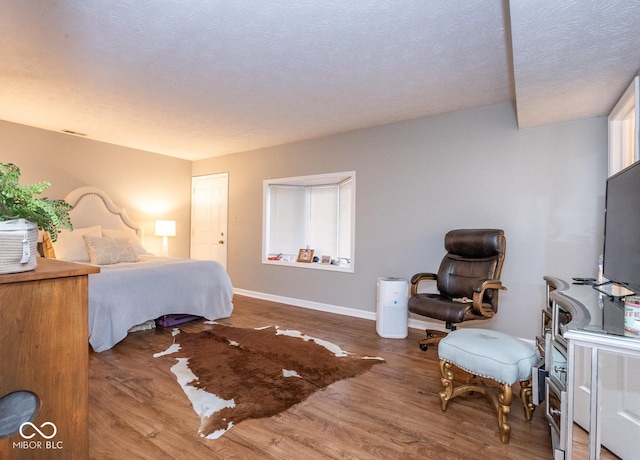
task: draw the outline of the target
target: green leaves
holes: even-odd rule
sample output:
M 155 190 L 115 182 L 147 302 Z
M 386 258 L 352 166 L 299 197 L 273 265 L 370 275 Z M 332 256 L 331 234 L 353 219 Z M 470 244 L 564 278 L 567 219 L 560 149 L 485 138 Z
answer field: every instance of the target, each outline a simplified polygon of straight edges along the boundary
M 6 164 L 0 163 L 0 221 L 22 218 L 37 224 L 39 229 L 48 232 L 51 237 L 52 241 L 56 241 L 60 228 L 72 229 L 70 218 L 68 212 L 73 207 L 63 200 L 56 199 L 52 200 L 45 198 L 35 198 L 52 185 L 48 182 L 44 181 L 29 185 L 19 183 L 20 173 L 18 166 L 10 163 Z

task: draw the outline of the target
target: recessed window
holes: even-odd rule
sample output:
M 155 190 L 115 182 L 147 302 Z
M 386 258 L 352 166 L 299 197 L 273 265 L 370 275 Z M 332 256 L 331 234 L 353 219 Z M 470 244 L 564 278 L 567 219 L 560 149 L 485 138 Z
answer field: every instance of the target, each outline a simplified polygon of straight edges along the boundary
M 355 189 L 355 171 L 347 172 L 264 180 L 263 263 L 352 272 L 354 267 Z M 313 251 L 313 255 L 309 258 L 309 251 Z
M 627 89 L 612 110 L 608 117 L 609 133 L 609 176 L 613 175 L 636 161 L 640 160 L 639 144 L 640 132 L 640 76 L 636 75 Z

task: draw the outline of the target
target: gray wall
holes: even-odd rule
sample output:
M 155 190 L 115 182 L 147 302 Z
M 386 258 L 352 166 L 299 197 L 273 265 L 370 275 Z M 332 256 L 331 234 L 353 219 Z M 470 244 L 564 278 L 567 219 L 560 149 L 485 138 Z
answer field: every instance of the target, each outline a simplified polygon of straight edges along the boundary
M 159 253 L 162 249 L 162 238 L 154 236 L 156 219 L 177 220 L 177 236 L 169 239 L 169 255 L 179 257 L 189 257 L 191 162 L 143 151 L 95 141 L 88 139 L 7 122 L 0 120 L 0 163 L 16 163 L 21 169 L 21 182 L 28 183 L 47 181 L 53 185 L 42 194 L 51 198 L 64 198 L 69 191 L 81 186 L 95 186 L 105 191 L 118 206 L 125 208 L 128 214 L 144 230 L 144 243 L 148 250 Z
M 347 133 L 329 137 L 193 162 L 193 176 L 229 171 L 229 245 L 228 270 L 236 288 L 277 296 L 375 312 L 376 279 L 381 276 L 398 276 L 406 278 L 419 271 L 435 271 L 443 254 L 443 234 L 451 228 L 503 227 L 507 237 L 507 253 L 502 279 L 509 290 L 501 294 L 499 315 L 484 326 L 532 340 L 539 331 L 540 310 L 544 303 L 542 275 L 553 274 L 565 277 L 595 275 L 602 242 L 604 187 L 607 165 L 607 118 L 589 119 L 518 131 L 511 103 L 492 106 Z M 357 171 L 355 273 L 351 274 L 265 265 L 261 264 L 262 186 L 263 179 L 342 171 Z
M 92 185 L 103 189 L 145 228 L 146 245 L 159 248 L 160 239 L 153 236 L 153 223 L 157 217 L 178 220 L 178 236 L 169 243 L 171 255 L 188 257 L 190 176 L 229 171 L 229 272 L 236 288 L 270 295 L 375 312 L 375 280 L 381 276 L 410 277 L 414 272 L 436 270 L 443 253 L 442 236 L 448 229 L 464 227 L 500 227 L 506 231 L 508 248 L 502 279 L 509 289 L 501 294 L 500 314 L 486 326 L 532 339 L 538 331 L 543 300 L 543 274 L 555 274 L 563 277 L 596 275 L 596 258 L 601 251 L 604 187 L 607 165 L 607 118 L 590 119 L 518 131 L 510 103 L 395 124 L 260 150 L 193 162 L 0 121 L 0 161 L 20 164 L 25 182 L 47 180 L 54 183 L 47 196 L 62 197 L 75 186 Z M 263 265 L 261 261 L 263 179 L 292 176 L 352 170 L 357 172 L 355 274 Z

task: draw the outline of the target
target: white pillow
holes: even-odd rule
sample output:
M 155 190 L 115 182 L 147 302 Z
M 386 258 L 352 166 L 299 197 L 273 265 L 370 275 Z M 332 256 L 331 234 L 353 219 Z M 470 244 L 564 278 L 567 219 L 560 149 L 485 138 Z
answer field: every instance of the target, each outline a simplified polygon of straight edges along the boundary
M 92 226 L 94 227 L 77 228 L 71 231 L 62 228 L 58 236 L 57 241 L 52 243 L 54 250 L 56 259 L 73 262 L 89 262 L 90 258 L 82 235 L 101 236 L 102 234 L 101 226 Z
M 136 254 L 142 255 L 148 253 L 144 247 L 140 239 L 137 235 L 134 230 L 118 229 L 110 229 L 102 228 L 102 236 L 110 238 L 126 238 L 130 240 L 135 250 Z
M 90 263 L 97 265 L 108 265 L 126 262 L 136 262 L 139 260 L 132 244 L 128 238 L 117 238 L 99 237 L 88 235 L 83 236 L 90 258 Z

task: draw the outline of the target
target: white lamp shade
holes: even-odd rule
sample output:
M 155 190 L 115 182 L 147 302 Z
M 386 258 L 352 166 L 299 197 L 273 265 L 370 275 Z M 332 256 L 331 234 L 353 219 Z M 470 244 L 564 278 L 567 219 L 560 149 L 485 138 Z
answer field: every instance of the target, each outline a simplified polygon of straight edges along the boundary
M 155 226 L 155 235 L 164 237 L 167 236 L 176 236 L 176 221 L 168 220 L 157 220 Z

